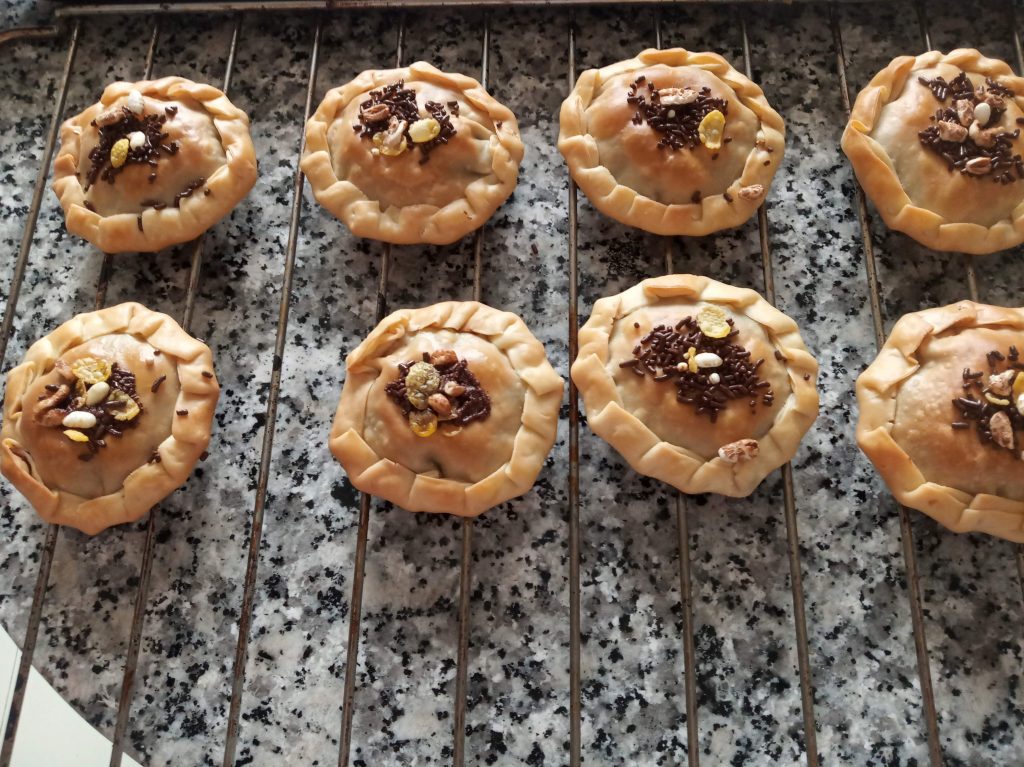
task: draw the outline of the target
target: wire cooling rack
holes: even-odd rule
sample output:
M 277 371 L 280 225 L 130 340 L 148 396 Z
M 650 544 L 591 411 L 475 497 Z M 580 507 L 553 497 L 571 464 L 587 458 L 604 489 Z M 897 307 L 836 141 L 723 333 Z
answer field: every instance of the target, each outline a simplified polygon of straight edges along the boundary
M 65 115 L 68 85 L 74 75 L 83 21 L 113 17 L 150 25 L 142 77 L 149 78 L 167 15 L 229 14 L 234 18 L 221 85 L 230 94 L 237 50 L 248 16 L 284 12 L 313 14 L 303 119 L 308 119 L 315 104 L 324 38 L 324 22 L 331 14 L 383 7 L 396 9 L 394 62 L 403 64 L 405 28 L 399 9 L 423 6 L 506 6 L 496 0 L 461 0 L 439 4 L 430 0 L 357 0 L 350 2 L 283 0 L 276 2 L 196 2 L 172 4 L 78 4 L 56 11 L 56 26 L 0 32 L 0 44 L 29 39 L 64 38 L 68 47 L 0 326 L 0 358 L 4 363 L 18 312 L 20 293 L 30 259 L 59 126 Z M 297 252 L 302 223 L 304 177 L 297 165 L 303 148 L 301 141 L 291 160 L 295 169 L 276 329 L 252 512 L 222 755 L 224 767 L 237 764 L 240 720 L 259 571 L 270 476 Z M 568 417 L 567 515 L 569 644 L 568 741 L 565 760 L 574 767 L 584 761 L 583 732 L 581 585 L 580 448 L 581 423 L 578 393 L 570 382 Z M 792 630 L 796 650 L 804 759 L 809 767 L 828 762 L 819 751 L 815 711 L 815 678 L 807 629 L 794 468 L 789 463 L 781 471 L 787 566 L 792 603 Z M 685 750 L 690 767 L 700 764 L 699 660 L 695 642 L 693 552 L 688 498 L 673 493 L 671 502 L 677 524 L 684 698 Z M 933 687 L 915 533 L 908 510 L 899 507 L 899 525 L 928 758 L 933 767 L 944 764 L 943 741 Z M 363 634 L 361 624 L 372 497 L 360 497 L 355 554 L 351 567 L 351 592 L 338 733 L 338 765 L 349 765 L 353 751 L 353 719 L 358 704 L 357 671 Z M 450 762 L 458 767 L 475 758 L 466 751 L 467 684 L 471 665 L 470 640 L 474 519 L 461 520 L 455 686 L 451 709 Z M 136 680 L 157 537 L 158 507 L 148 517 L 118 699 L 110 765 L 120 765 L 135 699 Z M 11 763 L 29 672 L 33 662 L 60 529 L 50 525 L 41 546 L 37 576 L 0 755 L 0 767 Z M 875 345 L 883 344 L 885 316 L 868 208 L 859 186 L 853 203 L 861 231 L 863 260 Z M 567 207 L 568 324 L 567 337 L 569 360 L 576 356 L 580 275 L 577 189 L 569 181 Z M 774 305 L 777 299 L 769 229 L 770 201 L 758 210 L 757 222 L 764 295 Z M 821 5 L 830 18 L 839 96 L 849 112 L 853 87 L 848 82 L 842 30 L 836 7 Z M 190 330 L 203 274 L 203 237 L 191 244 L 190 268 L 181 321 Z M 381 245 L 375 302 L 377 322 L 388 312 L 392 247 Z M 472 237 L 472 295 L 479 301 L 488 276 L 482 268 L 486 226 Z M 695 0 L 694 4 L 713 4 L 736 16 L 742 39 L 742 67 L 752 75 L 752 52 L 744 9 L 711 0 Z M 567 91 L 577 76 L 577 21 L 566 11 L 565 80 Z M 492 32 L 485 13 L 479 29 L 480 81 L 487 87 Z M 659 0 L 650 0 L 650 45 L 662 46 L 662 17 L 673 9 Z M 95 294 L 95 307 L 105 306 L 111 272 L 118 257 L 104 255 Z M 980 295 L 973 261 L 963 257 L 963 278 L 967 294 L 976 301 Z M 682 240 L 661 239 L 665 272 L 673 272 Z M 930 50 L 929 20 L 922 2 L 916 8 L 922 48 Z M 1024 69 L 1020 37 L 1014 18 L 1009 25 L 1018 70 Z M 547 0 L 550 5 L 602 5 L 592 0 Z M 1024 557 L 1017 548 L 1018 579 L 1024 584 Z

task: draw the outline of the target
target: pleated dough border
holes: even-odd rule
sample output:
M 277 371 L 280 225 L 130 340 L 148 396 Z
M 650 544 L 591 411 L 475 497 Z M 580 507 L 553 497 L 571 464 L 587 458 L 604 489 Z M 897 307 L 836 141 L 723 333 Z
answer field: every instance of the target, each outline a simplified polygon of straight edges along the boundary
M 859 182 L 889 227 L 906 234 L 927 247 L 941 251 L 953 251 L 982 255 L 1009 248 L 1024 242 L 1024 200 L 1015 208 L 1011 219 L 1004 219 L 989 227 L 977 224 L 951 221 L 933 211 L 914 205 L 904 188 L 887 150 L 870 135 L 884 107 L 901 93 L 907 80 L 915 71 L 947 63 L 969 73 L 985 75 L 1016 92 L 1015 102 L 1024 112 L 1024 78 L 1015 76 L 1006 62 L 985 57 L 977 49 L 956 49 L 947 54 L 932 50 L 916 57 L 906 56 L 897 57 L 873 78 L 857 97 L 843 135 L 841 144 L 852 165 Z
M 410 511 L 423 511 L 473 517 L 504 501 L 522 495 L 532 487 L 555 440 L 564 383 L 548 362 L 544 348 L 516 314 L 500 311 L 477 302 L 446 302 L 423 308 L 399 310 L 384 319 L 346 359 L 347 376 L 329 438 L 329 448 L 345 469 L 353 485 L 359 490 L 387 500 Z M 485 478 L 472 483 L 417 474 L 404 465 L 378 455 L 364 440 L 363 431 L 368 395 L 379 374 L 372 361 L 387 355 L 402 338 L 426 329 L 446 329 L 474 334 L 490 341 L 506 357 L 527 388 L 521 422 L 511 457 L 504 465 Z
M 582 73 L 571 93 L 561 106 L 558 147 L 565 159 L 573 179 L 595 207 L 603 213 L 621 222 L 656 234 L 699 236 L 740 225 L 751 217 L 766 197 L 748 201 L 738 194 L 742 187 L 760 183 L 767 191 L 784 152 L 784 121 L 769 104 L 758 85 L 732 67 L 723 56 L 708 52 L 697 53 L 676 48 L 664 50 L 646 49 L 635 58 Z M 737 99 L 759 119 L 764 138 L 760 145 L 752 147 L 741 174 L 726 190 L 733 199 L 729 203 L 722 194 L 705 196 L 697 203 L 663 204 L 621 184 L 601 162 L 597 141 L 588 131 L 586 112 L 604 81 L 622 74 L 644 69 L 659 64 L 675 67 L 692 66 L 712 73 L 736 94 Z
M 734 287 L 699 275 L 670 275 L 646 280 L 624 292 L 596 301 L 591 316 L 579 332 L 579 353 L 570 373 L 580 392 L 591 429 L 616 449 L 635 471 L 667 483 L 686 493 L 712 492 L 735 497 L 748 496 L 770 472 L 792 459 L 802 438 L 817 417 L 819 400 L 816 388 L 817 363 L 804 344 L 795 321 L 773 307 L 753 290 Z M 777 414 L 774 424 L 764 436 L 758 437 L 759 453 L 754 459 L 733 464 L 716 456 L 709 460 L 685 447 L 664 441 L 623 405 L 616 383 L 608 369 L 611 337 L 616 321 L 641 308 L 655 305 L 665 298 L 717 304 L 736 315 L 742 314 L 762 326 L 773 346 L 785 357 L 791 392 Z
M 212 86 L 191 81 L 181 77 L 167 77 L 156 80 L 135 82 L 115 82 L 105 88 L 100 101 L 61 124 L 61 146 L 54 164 L 54 190 L 65 213 L 67 229 L 107 253 L 128 252 L 153 252 L 197 238 L 225 216 L 251 191 L 257 177 L 257 162 L 246 113 L 233 105 L 222 91 Z M 179 207 L 169 206 L 160 210 L 148 208 L 142 212 L 143 231 L 139 230 L 137 213 L 124 213 L 102 216 L 84 206 L 85 191 L 78 173 L 86 174 L 88 159 L 80 157 L 83 132 L 92 128 L 90 123 L 118 99 L 127 96 L 134 89 L 146 96 L 162 100 L 190 99 L 199 103 L 211 117 L 226 156 L 226 162 L 207 179 L 203 187 L 210 190 L 210 194 L 195 194 L 181 200 Z
M 319 203 L 345 224 L 356 236 L 398 244 L 449 244 L 483 225 L 514 190 L 524 150 L 515 116 L 512 111 L 488 94 L 477 81 L 465 75 L 443 72 L 424 62 L 416 62 L 405 68 L 386 70 L 367 70 L 345 85 L 330 90 L 306 125 L 305 146 L 301 166 Z M 490 134 L 491 173 L 470 183 L 460 198 L 442 207 L 424 204 L 382 209 L 378 201 L 370 198 L 356 184 L 335 174 L 327 133 L 337 117 L 351 102 L 398 80 L 428 82 L 456 93 L 494 122 L 494 131 Z
M 214 371 L 211 351 L 206 345 L 190 336 L 169 316 L 152 311 L 137 303 L 125 303 L 112 307 L 78 315 L 32 345 L 21 363 L 8 373 L 4 406 L 4 420 L 0 436 L 0 470 L 29 501 L 46 522 L 74 527 L 92 536 L 108 527 L 137 520 L 156 504 L 184 483 L 209 443 L 219 387 L 216 377 L 203 376 Z M 23 395 L 38 377 L 47 373 L 65 352 L 94 338 L 118 333 L 140 337 L 166 355 L 176 358 L 180 389 L 174 408 L 188 410 L 188 418 L 173 418 L 170 433 L 157 448 L 161 461 L 142 464 L 128 475 L 119 491 L 92 499 L 49 488 L 39 479 L 33 458 L 18 441 L 20 419 L 27 416 L 23 411 Z
M 955 304 L 908 314 L 899 319 L 875 361 L 858 377 L 856 388 L 860 415 L 857 428 L 857 444 L 873 463 L 892 493 L 900 503 L 923 512 L 951 530 L 958 532 L 980 531 L 1015 542 L 1024 542 L 1024 502 L 986 494 L 975 495 L 927 480 L 918 467 L 892 436 L 898 393 L 902 385 L 920 369 L 915 354 L 930 337 L 953 330 L 962 332 L 971 328 L 992 327 L 1009 328 L 1024 332 L 1024 310 L 998 307 L 962 301 Z

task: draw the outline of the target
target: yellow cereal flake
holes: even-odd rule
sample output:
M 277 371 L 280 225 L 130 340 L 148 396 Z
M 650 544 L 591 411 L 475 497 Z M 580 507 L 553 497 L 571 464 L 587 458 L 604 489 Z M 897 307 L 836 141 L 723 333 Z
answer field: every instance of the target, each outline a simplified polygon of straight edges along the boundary
M 1012 394 L 1014 401 L 1018 400 L 1021 395 L 1024 395 L 1024 372 L 1019 372 L 1014 380 L 1012 388 Z
M 700 309 L 697 315 L 697 323 L 699 328 L 704 335 L 708 337 L 717 339 L 724 338 L 730 334 L 732 329 L 728 322 L 728 314 L 718 306 L 708 305 Z
M 430 410 L 415 410 L 409 413 L 410 426 L 414 434 L 424 438 L 429 437 L 436 432 L 438 425 L 438 420 L 436 415 Z
M 140 409 L 137 403 L 126 393 L 119 390 L 115 389 L 110 391 L 107 402 L 124 403 L 124 408 L 119 408 L 111 409 L 111 413 L 116 420 L 121 421 L 130 421 L 139 415 Z
M 89 437 L 82 432 L 74 429 L 67 429 L 62 432 L 66 437 L 72 441 L 80 443 L 85 443 L 89 441 Z
M 130 147 L 130 142 L 128 138 L 123 138 L 115 142 L 110 151 L 110 162 L 112 167 L 119 168 L 125 164 Z
M 710 150 L 716 150 L 721 148 L 724 133 L 725 121 L 725 116 L 720 110 L 711 110 L 701 121 L 698 127 L 699 138 L 704 146 Z
M 435 118 L 423 118 L 412 123 L 409 128 L 409 135 L 414 143 L 425 143 L 435 138 L 440 132 L 440 124 Z
M 110 377 L 111 371 L 111 364 L 105 360 L 91 357 L 83 357 L 73 363 L 71 369 L 76 378 L 89 385 L 105 381 Z
M 696 348 L 691 346 L 687 351 L 686 356 L 689 372 L 693 373 L 697 373 L 699 369 L 696 362 Z

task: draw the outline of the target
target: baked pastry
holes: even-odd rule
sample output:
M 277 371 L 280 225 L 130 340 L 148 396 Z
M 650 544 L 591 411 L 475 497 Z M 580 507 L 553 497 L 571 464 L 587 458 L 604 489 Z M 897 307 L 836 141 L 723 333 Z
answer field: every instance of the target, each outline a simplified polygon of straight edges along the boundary
M 857 441 L 900 503 L 925 513 L 956 532 L 979 531 L 1024 543 L 1024 359 L 1024 309 L 997 307 L 966 301 L 905 315 L 896 324 L 877 358 L 857 379 L 857 395 L 860 412 Z
M 418 62 L 402 69 L 366 71 L 347 84 L 330 90 L 306 126 L 306 141 L 302 166 L 318 201 L 358 236 L 394 243 L 450 243 L 481 226 L 514 191 L 524 150 L 514 114 L 483 90 L 477 81 L 464 75 L 444 73 L 426 63 Z
M 246 113 L 234 106 L 219 89 L 178 77 L 168 77 L 153 81 L 112 83 L 105 89 L 100 101 L 65 122 L 61 128 L 61 145 L 54 167 L 54 189 L 64 210 L 68 230 L 83 237 L 105 252 L 154 251 L 196 238 L 230 212 L 255 184 L 257 166 Z
M 568 164 L 571 176 L 597 209 L 620 222 L 662 235 L 702 235 L 744 223 L 763 201 L 784 152 L 784 124 L 778 113 L 768 105 L 760 87 L 732 67 L 723 57 L 713 53 L 696 53 L 678 49 L 646 50 L 633 59 L 582 73 L 561 109 L 558 145 Z
M 423 308 L 399 310 L 384 319 L 346 359 L 347 376 L 329 439 L 330 450 L 343 465 L 355 487 L 410 510 L 474 516 L 499 503 L 530 490 L 554 442 L 564 383 L 548 363 L 543 347 L 518 316 L 474 302 L 446 302 Z
M 985 254 L 1024 243 L 1024 163 L 1021 158 L 1020 124 L 1024 124 L 1024 79 L 1013 75 L 1007 63 L 985 57 L 974 49 L 959 49 L 946 54 L 933 51 L 914 57 L 904 56 L 894 59 L 857 97 L 841 142 L 859 181 L 889 227 L 905 233 L 926 246 L 938 250 Z
M 0 470 L 30 502 L 44 520 L 94 534 L 107 527 L 136 520 L 183 483 L 208 446 L 219 389 L 209 348 L 183 331 L 174 320 L 135 303 L 124 304 L 76 316 L 31 346 L 22 362 L 8 373 L 0 445 Z
M 801 439 L 818 414 L 817 363 L 806 348 L 794 321 L 771 306 L 755 292 L 694 275 L 671 275 L 643 281 L 623 293 L 598 300 L 579 334 L 579 354 L 570 372 L 581 394 L 591 429 L 617 449 L 637 472 L 660 479 L 687 493 L 713 492 L 736 497 L 749 495 L 769 473 L 793 457 Z

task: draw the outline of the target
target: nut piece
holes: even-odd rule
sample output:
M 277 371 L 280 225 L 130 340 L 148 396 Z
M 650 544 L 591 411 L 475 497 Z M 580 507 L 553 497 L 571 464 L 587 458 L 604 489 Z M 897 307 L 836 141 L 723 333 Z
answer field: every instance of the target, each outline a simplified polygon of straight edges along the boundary
M 453 381 L 449 381 L 444 384 L 443 391 L 445 395 L 452 398 L 460 396 L 465 393 L 466 389 L 464 386 Z
M 62 421 L 63 426 L 73 429 L 88 429 L 93 427 L 97 424 L 97 419 L 95 415 L 89 412 L 83 411 L 73 411 L 65 416 Z
M 97 127 L 106 127 L 118 123 L 123 119 L 124 115 L 122 109 L 108 109 L 97 116 L 94 120 Z
M 142 94 L 137 90 L 132 90 L 128 95 L 125 104 L 130 111 L 137 115 L 141 115 L 143 113 L 145 105 Z
M 446 367 L 457 363 L 458 359 L 456 354 L 453 350 L 447 349 L 434 351 L 430 355 L 430 363 L 438 368 Z
M 79 431 L 72 429 L 68 429 L 62 433 L 69 439 L 75 442 L 84 443 L 89 441 L 89 437 L 85 434 Z
M 408 415 L 410 426 L 413 433 L 420 437 L 429 437 L 437 431 L 438 419 L 435 413 L 429 410 L 414 410 Z
M 948 121 L 941 121 L 937 123 L 938 134 L 941 140 L 959 143 L 965 141 L 968 135 L 968 131 L 964 126 Z
M 739 193 L 738 193 L 741 199 L 748 200 L 757 200 L 763 197 L 765 193 L 765 189 L 763 185 L 759 184 L 754 184 L 740 188 Z
M 391 113 L 390 108 L 385 104 L 372 104 L 361 108 L 361 118 L 366 122 L 378 122 L 390 119 Z
M 999 446 L 1005 449 L 1014 450 L 1014 438 L 1012 425 L 1009 417 L 1005 411 L 998 411 L 991 416 L 988 426 L 994 442 Z
M 976 157 L 967 161 L 965 168 L 969 174 L 976 175 L 984 175 L 990 172 L 992 167 L 992 160 L 988 157 Z
M 716 109 L 708 113 L 701 121 L 698 127 L 698 133 L 701 143 L 710 150 L 721 149 L 725 124 L 725 117 L 723 113 Z
M 111 364 L 105 360 L 91 357 L 83 357 L 74 362 L 71 367 L 71 371 L 75 377 L 86 384 L 93 384 L 105 381 L 110 377 L 111 371 Z
M 42 400 L 37 401 L 33 409 L 33 414 L 38 420 L 40 416 L 54 408 L 70 394 L 70 387 L 66 384 L 60 384 L 54 392 Z
M 405 121 L 392 118 L 387 131 L 383 135 L 380 145 L 380 152 L 386 156 L 397 156 L 405 152 L 408 148 L 404 133 L 409 124 Z M 373 140 L 376 144 L 376 135 Z
M 970 125 L 974 119 L 975 111 L 973 102 L 968 99 L 961 99 L 953 103 L 961 125 L 965 127 Z
M 997 128 L 989 129 L 983 129 L 977 120 L 971 126 L 968 132 L 969 136 L 979 147 L 988 148 L 994 145 L 996 136 L 999 132 Z
M 120 168 L 125 164 L 130 147 L 129 139 L 123 138 L 115 142 L 110 151 L 110 163 L 113 168 Z
M 993 111 L 1000 110 L 1005 108 L 1005 102 L 1002 97 L 990 91 L 986 91 L 983 95 L 980 96 L 981 101 L 991 108 Z
M 708 305 L 701 308 L 697 313 L 696 320 L 699 328 L 706 337 L 718 339 L 724 338 L 730 334 L 732 329 L 728 322 L 728 314 L 718 306 Z
M 428 396 L 428 404 L 431 410 L 441 419 L 449 418 L 452 413 L 451 403 L 445 395 L 440 393 L 436 393 Z
M 1014 370 L 1007 370 L 999 374 L 990 375 L 988 389 L 994 395 L 1000 397 L 1006 397 L 1010 395 L 1017 372 Z
M 695 361 L 698 368 L 703 369 L 720 367 L 723 363 L 723 359 L 717 354 L 710 352 L 695 354 Z
M 94 406 L 99 404 L 106 398 L 110 391 L 110 387 L 108 383 L 102 381 L 92 385 L 88 390 L 84 399 L 87 406 Z
M 119 390 L 111 390 L 109 397 L 109 401 L 113 403 L 124 403 L 124 406 L 111 411 L 115 420 L 122 421 L 129 421 L 138 416 L 141 410 L 138 404 L 126 393 Z
M 657 91 L 660 103 L 667 106 L 673 106 L 690 104 L 697 100 L 699 94 L 693 89 L 688 87 L 680 88 L 671 87 L 673 88 L 662 88 Z
M 417 120 L 409 126 L 409 136 L 414 143 L 425 143 L 430 141 L 436 137 L 440 132 L 440 125 L 438 121 L 432 117 Z
M 753 439 L 742 439 L 723 446 L 719 449 L 718 454 L 721 459 L 729 463 L 733 464 L 753 459 L 758 455 L 759 449 L 758 442 Z

